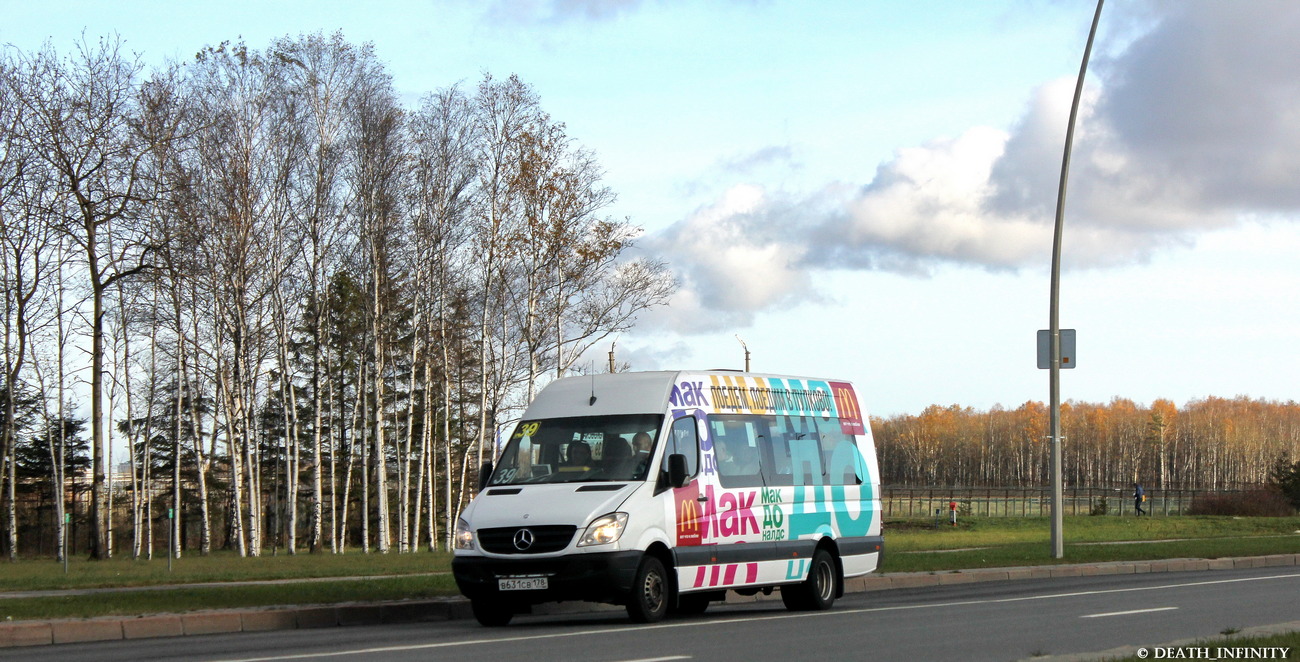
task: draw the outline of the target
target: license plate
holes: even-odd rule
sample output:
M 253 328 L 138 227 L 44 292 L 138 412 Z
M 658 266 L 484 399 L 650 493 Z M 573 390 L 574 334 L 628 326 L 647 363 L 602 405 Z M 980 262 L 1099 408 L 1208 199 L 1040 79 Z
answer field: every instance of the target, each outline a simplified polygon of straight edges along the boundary
M 547 577 L 509 577 L 498 579 L 498 587 L 500 591 L 540 590 L 545 590 L 549 588 Z

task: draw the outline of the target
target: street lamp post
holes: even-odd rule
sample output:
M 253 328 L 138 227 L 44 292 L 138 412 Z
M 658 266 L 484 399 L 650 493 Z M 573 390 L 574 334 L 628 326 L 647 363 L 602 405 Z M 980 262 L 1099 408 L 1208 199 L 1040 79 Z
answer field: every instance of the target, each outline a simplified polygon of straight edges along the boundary
M 1051 539 L 1054 558 L 1063 558 L 1063 501 L 1060 414 L 1060 386 L 1061 352 L 1059 312 L 1060 265 L 1066 191 L 1074 130 L 1085 76 L 1104 0 L 1098 0 L 1075 89 L 1067 129 L 1058 193 L 1054 231 L 1050 294 L 1050 423 L 1052 478 L 1052 516 Z

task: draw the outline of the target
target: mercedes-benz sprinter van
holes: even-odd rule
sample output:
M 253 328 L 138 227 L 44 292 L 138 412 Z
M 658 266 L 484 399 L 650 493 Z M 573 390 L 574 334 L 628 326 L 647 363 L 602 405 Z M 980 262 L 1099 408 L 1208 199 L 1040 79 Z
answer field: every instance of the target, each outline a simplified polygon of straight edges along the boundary
M 456 582 L 482 625 L 503 625 L 542 602 L 581 600 L 623 604 L 634 622 L 655 622 L 671 611 L 700 613 L 730 590 L 750 595 L 777 589 L 788 609 L 826 610 L 843 591 L 844 579 L 876 570 L 882 551 L 878 466 L 867 414 L 860 406 L 853 385 L 843 380 L 716 371 L 601 374 L 561 379 L 547 385 L 526 410 L 493 465 L 483 466 L 480 491 L 457 522 L 453 567 Z

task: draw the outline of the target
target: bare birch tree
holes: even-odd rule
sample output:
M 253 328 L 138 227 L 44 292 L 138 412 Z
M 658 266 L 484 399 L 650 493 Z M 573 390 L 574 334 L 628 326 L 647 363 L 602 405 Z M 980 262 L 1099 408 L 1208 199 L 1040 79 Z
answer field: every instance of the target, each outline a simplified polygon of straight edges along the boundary
M 198 188 L 202 213 L 196 221 L 201 239 L 205 273 L 218 318 L 216 364 L 218 401 L 224 412 L 223 427 L 230 452 L 232 487 L 231 533 L 240 554 L 261 554 L 262 522 L 259 429 L 256 422 L 260 384 L 271 330 L 271 297 L 283 274 L 274 258 L 283 247 L 283 228 L 291 205 L 285 186 L 295 162 L 291 146 L 277 138 L 285 116 L 274 64 L 241 44 L 208 49 L 199 54 L 194 84 L 196 100 L 203 128 L 198 137 Z
M 349 175 L 359 230 L 368 269 L 373 370 L 372 374 L 373 402 L 373 447 L 375 463 L 375 493 L 377 504 L 377 547 L 379 552 L 388 553 L 391 544 L 385 413 L 389 404 L 386 388 L 389 375 L 391 344 L 393 339 L 394 291 L 398 284 L 393 277 L 396 254 L 404 231 L 400 209 L 403 168 L 402 116 L 387 75 L 374 65 L 365 77 L 367 84 L 352 98 L 354 162 Z
M 489 384 L 491 346 L 494 330 L 494 315 L 504 314 L 503 257 L 507 238 L 520 214 L 519 201 L 514 188 L 517 171 L 521 161 L 518 155 L 522 137 L 541 116 L 536 93 L 514 75 L 500 82 L 485 74 L 474 97 L 475 119 L 478 135 L 478 175 L 476 203 L 471 216 L 474 229 L 474 249 L 481 257 L 478 291 L 479 321 L 479 394 L 476 467 L 482 464 L 488 434 L 495 426 L 490 414 L 493 386 Z M 463 501 L 464 483 L 462 478 L 461 489 Z
M 67 203 L 61 226 L 77 247 L 90 291 L 92 487 L 91 506 L 92 556 L 101 560 L 109 555 L 105 454 L 104 357 L 104 330 L 105 300 L 115 283 L 144 269 L 151 244 L 136 222 L 142 199 L 140 172 L 141 147 L 130 131 L 140 64 L 122 53 L 121 41 L 105 39 L 94 46 L 83 41 L 72 58 L 63 62 L 49 46 L 31 59 L 32 65 L 50 72 L 43 85 L 23 97 L 33 118 L 32 133 L 49 167 L 57 174 L 59 189 Z M 112 251 L 108 249 L 110 238 L 114 239 Z
M 430 290 L 418 288 L 416 296 L 434 300 L 430 315 L 436 318 L 438 346 L 438 382 L 434 383 L 432 352 L 426 353 L 425 386 L 426 421 L 440 421 L 444 460 L 445 504 L 450 502 L 452 467 L 450 463 L 452 375 L 451 352 L 455 291 L 464 287 L 452 280 L 466 268 L 461 258 L 467 239 L 466 229 L 478 166 L 475 156 L 477 129 L 470 100 L 455 86 L 425 97 L 411 124 L 413 151 L 412 213 L 420 265 L 434 273 L 422 281 Z M 428 448 L 423 453 L 428 472 L 429 532 L 431 549 L 436 545 L 434 518 L 436 481 L 436 448 Z M 439 393 L 438 417 L 431 417 L 434 406 L 428 397 L 430 393 Z M 453 530 L 452 509 L 448 508 L 443 527 L 448 533 Z M 436 435 L 431 425 L 425 425 L 426 440 Z
M 327 341 L 321 321 L 324 315 L 324 284 L 338 261 L 341 244 L 348 240 L 344 223 L 342 179 L 345 162 L 345 137 L 348 99 L 364 82 L 361 78 L 375 66 L 372 47 L 355 47 L 347 42 L 339 32 L 327 38 L 318 34 L 277 41 L 271 49 L 287 64 L 286 85 L 301 96 L 304 108 L 299 117 L 305 141 L 305 164 L 301 171 L 302 184 L 298 203 L 302 256 L 306 278 L 304 322 L 309 348 L 309 385 L 311 396 L 311 486 L 308 545 L 313 553 L 321 550 L 324 538 L 323 411 L 327 400 L 323 381 L 328 373 L 324 368 L 322 350 Z

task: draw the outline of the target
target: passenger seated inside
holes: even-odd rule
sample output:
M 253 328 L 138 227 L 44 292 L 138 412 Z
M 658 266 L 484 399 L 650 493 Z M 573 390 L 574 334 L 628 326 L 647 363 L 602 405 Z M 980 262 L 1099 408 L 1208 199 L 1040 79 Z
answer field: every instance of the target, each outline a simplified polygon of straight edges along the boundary
M 569 444 L 567 451 L 565 464 L 559 470 L 563 472 L 588 471 L 591 467 L 592 453 L 590 447 L 584 442 L 580 441 L 576 441 Z
M 717 457 L 719 473 L 724 476 L 758 474 L 758 464 L 756 456 L 748 445 L 738 440 L 730 440 L 720 437 L 715 445 L 715 453 Z
M 653 445 L 653 441 L 650 435 L 646 432 L 642 431 L 635 434 L 632 442 L 636 464 L 633 473 L 633 478 L 638 479 L 643 478 L 646 474 L 649 467 Z
M 625 462 L 632 457 L 632 450 L 627 441 L 616 435 L 607 435 L 604 442 L 602 463 L 606 472 L 613 474 L 622 473 L 625 469 Z
M 649 434 L 643 431 L 635 434 L 633 438 L 633 443 L 634 449 L 638 457 L 649 455 L 652 448 L 652 440 Z

